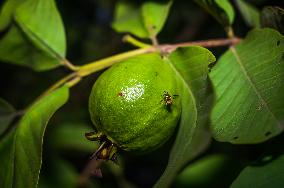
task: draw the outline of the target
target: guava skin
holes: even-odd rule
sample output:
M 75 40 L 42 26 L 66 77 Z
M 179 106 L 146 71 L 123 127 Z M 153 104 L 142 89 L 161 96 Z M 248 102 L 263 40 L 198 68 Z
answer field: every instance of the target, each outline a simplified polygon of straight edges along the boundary
M 179 120 L 181 109 L 178 85 L 175 78 L 175 73 L 167 62 L 162 60 L 158 54 L 148 54 L 132 58 L 111 67 L 102 74 L 95 83 L 92 89 L 89 100 L 89 109 L 92 121 L 94 123 L 97 133 L 106 135 L 109 140 L 121 149 L 138 153 L 145 153 L 156 149 L 168 140 L 172 134 Z M 168 94 L 173 96 L 171 105 L 166 105 L 164 97 L 164 92 L 168 92 Z

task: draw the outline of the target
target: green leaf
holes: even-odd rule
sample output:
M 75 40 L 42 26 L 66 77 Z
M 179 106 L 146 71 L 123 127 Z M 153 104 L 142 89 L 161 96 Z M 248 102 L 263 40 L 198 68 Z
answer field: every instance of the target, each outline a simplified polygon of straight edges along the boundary
M 180 81 L 182 93 L 181 97 L 182 103 L 182 113 L 178 133 L 173 147 L 170 154 L 168 164 L 162 176 L 155 185 L 155 187 L 169 187 L 175 177 L 184 166 L 186 164 L 206 149 L 210 142 L 210 135 L 208 131 L 208 114 L 210 109 L 212 98 L 211 86 L 208 77 L 208 65 L 216 60 L 210 51 L 201 47 L 191 46 L 193 47 L 180 48 L 171 54 L 168 59 L 169 62 L 175 71 Z
M 263 9 L 261 13 L 261 26 L 264 27 L 268 27 L 273 28 L 277 30 L 282 34 L 284 34 L 284 9 L 281 8 L 276 6 L 268 6 Z
M 64 27 L 59 13 L 56 7 L 54 0 L 49 0 L 45 1 L 39 0 L 27 0 L 22 4 L 18 6 L 15 12 L 15 19 L 19 26 L 32 42 L 33 44 L 53 57 L 58 59 L 59 61 L 65 59 L 66 47 L 66 43 Z
M 114 20 L 112 23 L 112 28 L 116 30 L 118 32 L 128 32 L 141 38 L 146 38 L 148 37 L 148 33 L 145 27 L 144 28 L 143 20 L 140 9 L 137 7 L 132 6 L 130 3 L 123 2 L 119 2 L 116 4 Z
M 6 130 L 14 118 L 15 111 L 14 107 L 7 102 L 1 98 L 0 99 L 0 135 Z
M 57 110 L 68 100 L 68 87 L 62 87 L 42 98 L 29 108 L 25 115 L 23 116 L 18 125 L 10 134 L 3 138 L 0 143 L 0 159 L 2 163 L 0 171 L 0 177 L 1 187 L 9 188 L 12 187 L 27 187 L 32 188 L 37 186 L 41 164 L 41 158 L 43 137 L 46 126 L 49 120 L 55 112 Z
M 250 187 L 259 188 L 277 188 L 284 187 L 284 155 L 282 155 L 277 158 L 267 163 L 265 163 L 261 165 L 249 166 L 244 169 L 236 179 L 231 186 L 231 188 L 252 188 Z
M 53 57 L 52 57 L 41 50 L 38 49 L 31 43 L 17 26 L 13 25 L 5 36 L 0 41 L 0 60 L 7 63 L 10 63 L 23 66 L 26 66 L 38 71 L 46 70 L 54 68 L 58 66 L 59 65 L 58 60 Z
M 56 148 L 60 150 L 65 149 L 70 149 L 79 151 L 94 152 L 99 147 L 98 142 L 93 142 L 86 139 L 84 135 L 92 129 L 88 128 L 85 124 L 79 123 L 65 123 L 63 124 L 58 126 L 54 131 L 50 137 L 50 139 L 52 143 Z
M 219 187 L 228 187 L 232 182 L 235 178 L 235 174 L 241 170 L 241 166 L 239 160 L 235 160 L 231 157 L 223 154 L 210 154 L 198 159 L 191 163 L 183 170 L 179 174 L 175 180 L 173 187 L 195 187 L 199 188 L 204 187 Z M 223 178 L 226 173 L 226 179 Z M 219 180 L 222 179 L 222 181 Z
M 13 19 L 13 15 L 14 11 L 18 5 L 19 6 L 23 1 L 24 3 L 24 0 L 6 0 L 6 1 L 3 5 L 0 12 L 0 31 L 2 31 L 6 28 L 7 28 L 10 23 L 11 23 Z
M 166 3 L 148 2 L 143 3 L 142 8 L 142 13 L 144 25 L 148 32 L 150 37 L 154 37 L 160 32 L 164 25 L 168 16 L 170 9 L 171 6 L 173 1 L 170 1 Z
M 252 27 L 256 27 L 259 28 L 260 26 L 260 11 L 255 7 L 247 2 L 243 0 L 238 0 L 236 1 L 235 1 L 240 11 L 243 18 L 248 26 Z
M 141 7 L 135 7 L 128 3 L 124 2 L 120 2 L 116 5 L 115 16 L 112 26 L 117 32 L 128 32 L 141 38 L 149 38 L 154 37 L 160 32 L 163 27 L 168 15 L 170 8 L 172 4 L 172 0 L 166 3 L 148 2 L 143 3 Z
M 265 141 L 281 133 L 284 128 L 284 102 L 283 98 L 284 88 L 284 53 L 284 37 L 276 31 L 271 29 L 256 29 L 249 33 L 245 40 L 238 45 L 229 49 L 219 60 L 216 66 L 214 66 L 210 75 L 215 88 L 216 98 L 216 102 L 211 114 L 212 126 L 212 131 L 216 140 L 224 142 L 229 142 L 239 144 L 251 144 Z
M 235 13 L 233 8 L 229 0 L 194 0 L 194 1 L 206 10 L 221 24 L 225 27 L 231 26 L 234 20 L 235 14 Z

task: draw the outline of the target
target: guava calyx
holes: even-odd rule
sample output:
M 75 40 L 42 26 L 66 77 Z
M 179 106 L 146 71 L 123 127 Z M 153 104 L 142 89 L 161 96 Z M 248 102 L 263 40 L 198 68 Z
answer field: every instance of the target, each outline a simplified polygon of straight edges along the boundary
M 110 160 L 116 163 L 117 163 L 118 149 L 119 147 L 109 139 L 108 140 L 107 136 L 101 133 L 91 132 L 87 133 L 85 133 L 85 137 L 89 140 L 94 141 L 99 141 L 100 145 L 98 149 L 96 151 L 91 157 L 91 159 L 103 160 L 108 161 L 106 160 Z

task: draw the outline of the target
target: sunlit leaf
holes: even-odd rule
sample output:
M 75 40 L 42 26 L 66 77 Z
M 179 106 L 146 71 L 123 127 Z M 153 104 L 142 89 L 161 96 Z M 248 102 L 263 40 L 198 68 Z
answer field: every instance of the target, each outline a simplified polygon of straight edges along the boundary
M 144 25 L 147 30 L 149 34 L 149 36 L 154 37 L 160 32 L 164 25 L 168 16 L 170 8 L 172 4 L 172 1 L 170 1 L 166 3 L 148 2 L 143 3 L 142 8 L 142 13 Z
M 144 2 L 141 7 L 136 7 L 131 5 L 130 3 L 122 2 L 117 3 L 115 11 L 114 22 L 113 20 L 112 27 L 118 32 L 128 32 L 141 38 L 151 38 L 156 36 L 160 32 L 164 25 L 168 15 L 170 8 L 172 4 L 172 0 L 166 3 L 161 3 L 149 1 L 150 2 Z
M 226 27 L 233 24 L 234 19 L 235 15 L 234 10 L 229 0 L 194 0 L 195 2 L 208 11 L 211 15 L 215 17 L 216 20 L 224 26 Z
M 282 155 L 277 158 L 267 162 L 265 162 L 262 164 L 248 166 L 244 169 L 233 183 L 230 188 L 252 188 L 250 187 L 259 188 L 277 188 L 284 187 L 284 183 L 283 178 L 284 180 L 284 155 Z
M 46 1 L 38 0 L 28 0 L 23 3 L 17 7 L 15 14 L 15 19 L 17 23 L 23 31 L 25 33 L 35 46 L 44 51 L 53 57 L 58 59 L 59 61 L 65 58 L 66 48 L 66 43 L 64 27 L 59 13 L 55 4 L 54 0 L 44 0 Z
M 205 150 L 210 142 L 210 135 L 208 131 L 208 113 L 210 109 L 212 99 L 211 86 L 208 77 L 208 65 L 216 60 L 210 51 L 201 47 L 188 47 L 178 49 L 169 56 L 168 61 L 176 72 L 180 82 L 182 93 L 181 97 L 182 103 L 182 113 L 178 133 L 173 147 L 170 154 L 168 164 L 162 176 L 155 185 L 155 187 L 169 187 L 177 174 L 184 166 L 188 162 Z
M 243 18 L 248 26 L 253 27 L 260 27 L 260 11 L 255 7 L 244 0 L 239 0 L 235 1 L 243 17 Z
M 1 98 L 0 99 L 0 135 L 5 131 L 12 121 L 14 117 L 15 110 L 14 107 L 7 102 Z
M 216 103 L 212 111 L 211 117 L 213 134 L 216 140 L 224 142 L 228 142 L 240 144 L 249 144 L 263 142 L 281 133 L 284 128 L 284 75 L 284 60 L 283 56 L 284 46 L 284 37 L 276 31 L 271 29 L 256 29 L 249 33 L 245 40 L 238 45 L 229 49 L 219 60 L 212 70 L 210 75 L 215 88 L 216 98 Z
M 58 61 L 57 59 L 52 57 L 41 50 L 37 49 L 26 37 L 20 30 L 17 26 L 12 26 L 6 35 L 0 41 L 0 60 L 7 63 L 10 63 L 22 66 L 26 66 L 38 71 L 46 70 L 54 68 L 58 66 Z
M 57 110 L 68 100 L 68 87 L 62 87 L 44 97 L 31 106 L 19 122 L 18 126 L 7 135 L 0 142 L 0 159 L 2 164 L 0 171 L 0 187 L 10 188 L 15 187 L 27 187 L 32 188 L 37 186 L 41 164 L 41 158 L 43 138 L 46 126 L 49 120 L 55 112 Z
M 276 6 L 268 6 L 263 9 L 261 13 L 261 26 L 264 27 L 269 27 L 277 30 L 282 34 L 284 34 L 284 9 Z
M 13 19 L 13 14 L 17 6 L 18 6 L 25 1 L 23 0 L 6 0 L 2 7 L 0 11 L 0 31 L 4 30 L 12 21 Z
M 135 7 L 133 6 L 129 3 L 122 2 L 118 2 L 116 5 L 114 20 L 112 23 L 112 27 L 118 32 L 128 32 L 141 38 L 146 38 L 148 37 L 148 33 L 145 27 L 144 26 L 143 19 L 139 7 Z

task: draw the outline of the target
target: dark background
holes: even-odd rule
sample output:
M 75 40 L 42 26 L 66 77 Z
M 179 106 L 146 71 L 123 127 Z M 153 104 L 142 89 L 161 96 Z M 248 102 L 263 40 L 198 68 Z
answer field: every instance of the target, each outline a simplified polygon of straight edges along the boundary
M 67 40 L 67 57 L 74 65 L 81 65 L 102 58 L 132 49 L 131 45 L 122 42 L 123 34 L 116 33 L 110 26 L 116 1 L 112 0 L 82 0 L 78 1 L 58 0 L 57 5 L 65 25 Z M 69 135 L 63 133 L 62 138 L 54 137 L 58 128 L 64 126 L 63 131 L 78 126 L 82 126 L 91 131 L 92 127 L 88 111 L 88 98 L 92 85 L 100 72 L 86 78 L 71 89 L 71 96 L 67 104 L 55 114 L 46 130 L 43 158 L 43 166 L 41 174 L 41 187 L 52 187 L 59 186 L 60 178 L 60 170 L 55 173 L 58 159 L 65 160 L 78 173 L 82 171 L 92 153 L 90 150 L 79 149 L 68 146 L 58 149 L 53 142 L 58 143 Z M 119 173 L 112 169 L 113 164 L 103 165 L 103 179 L 91 178 L 94 183 L 93 187 L 128 187 L 130 182 L 138 187 L 151 187 L 162 173 L 167 161 L 168 154 L 172 141 L 171 139 L 164 147 L 155 152 L 141 156 L 123 153 L 120 157 L 121 161 Z M 181 1 L 175 0 L 167 22 L 163 30 L 158 37 L 160 43 L 173 43 L 226 37 L 224 30 L 211 16 L 191 1 Z M 8 101 L 18 110 L 24 109 L 48 87 L 68 73 L 63 67 L 53 70 L 41 72 L 36 72 L 28 68 L 7 64 L 0 62 L 0 97 Z M 208 179 L 210 187 L 228 187 L 244 166 L 269 153 L 281 152 L 276 148 L 283 140 L 281 136 L 268 142 L 252 146 L 235 146 L 228 144 L 214 142 L 203 156 L 218 153 L 226 156 L 226 160 L 216 171 L 215 175 Z M 237 36 L 242 37 L 250 30 L 244 23 L 238 11 L 236 9 L 236 18 L 233 27 Z M 250 1 L 260 9 L 266 5 L 283 5 L 283 1 L 254 0 Z M 225 51 L 227 47 L 210 49 L 217 58 Z M 191 185 L 176 181 L 175 187 L 185 187 Z M 191 184 L 195 187 L 204 187 L 205 181 L 199 185 Z M 138 5 L 144 1 L 130 1 Z

